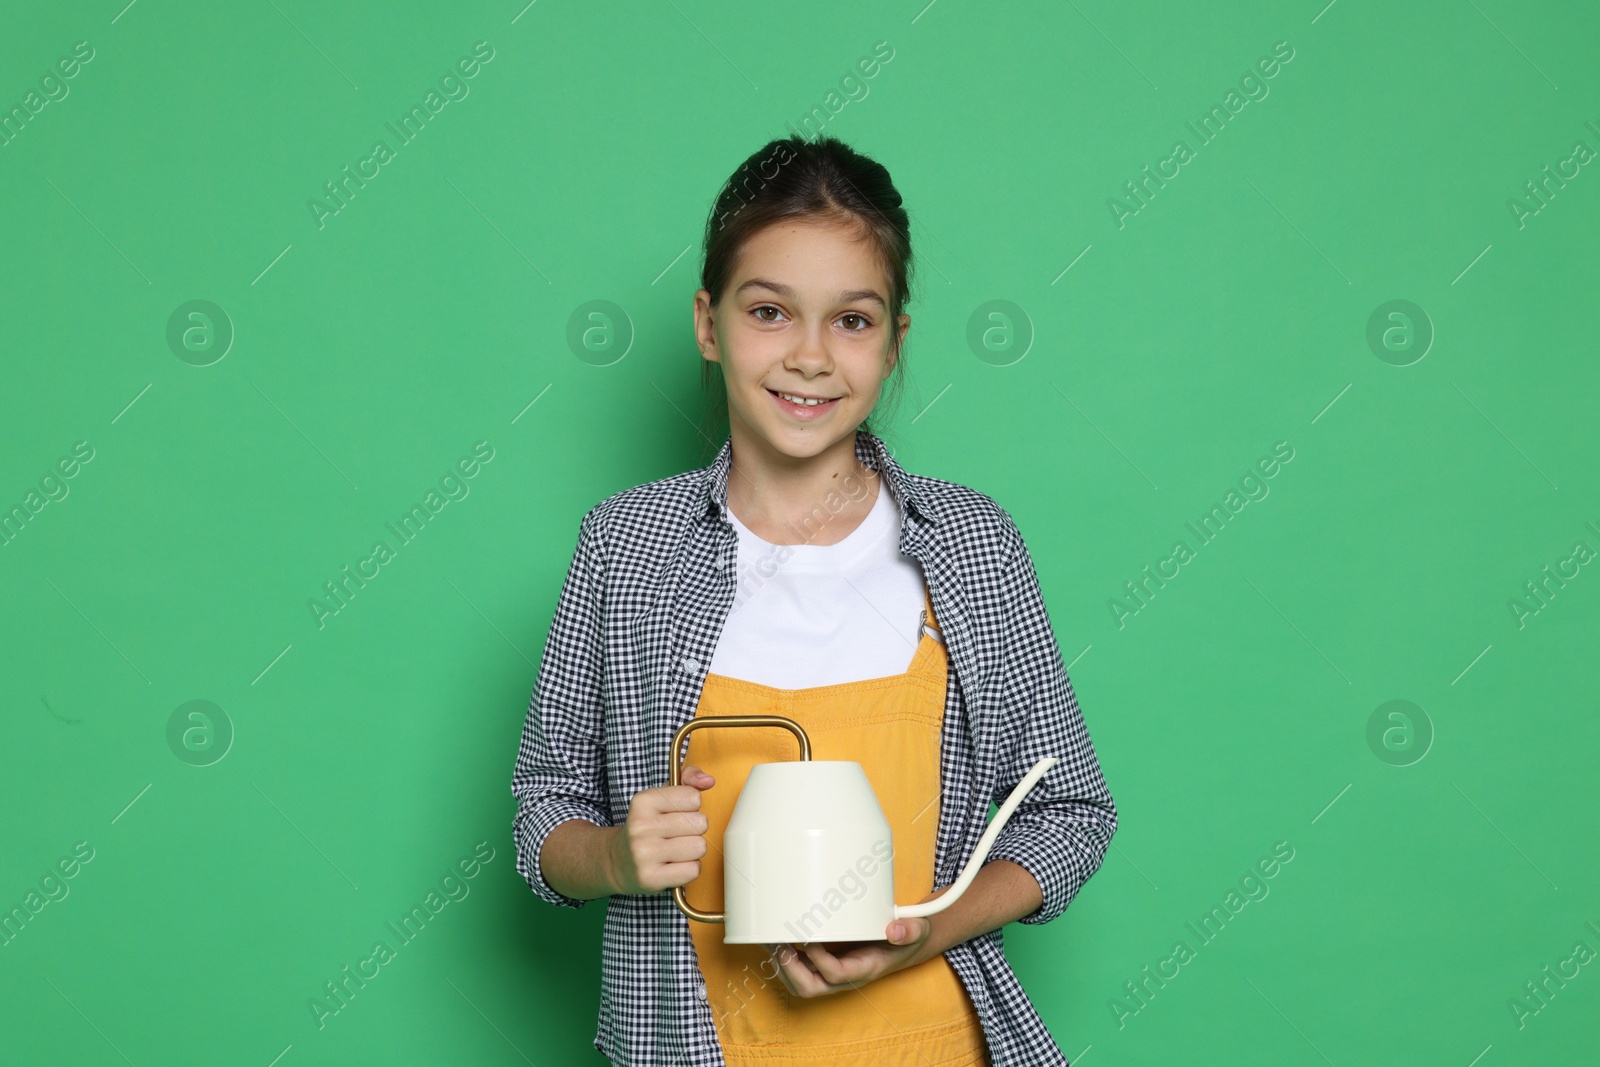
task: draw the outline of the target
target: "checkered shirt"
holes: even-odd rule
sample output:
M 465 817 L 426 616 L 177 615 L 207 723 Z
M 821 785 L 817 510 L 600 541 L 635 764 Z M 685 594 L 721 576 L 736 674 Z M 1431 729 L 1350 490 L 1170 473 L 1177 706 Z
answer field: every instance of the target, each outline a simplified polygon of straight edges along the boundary
M 512 778 L 516 867 L 538 897 L 554 905 L 578 909 L 588 903 L 553 890 L 540 870 L 540 849 L 553 827 L 577 818 L 602 826 L 624 825 L 635 792 L 668 784 L 671 740 L 676 729 L 695 716 L 706 674 L 736 591 L 737 534 L 727 515 L 731 437 L 709 466 L 634 487 L 603 500 L 584 515 L 535 681 Z M 855 452 L 865 467 L 883 476 L 902 511 L 899 551 L 920 561 L 951 662 L 941 741 L 941 799 L 935 858 L 936 887 L 953 883 L 986 827 L 989 812 L 1044 755 L 1059 758 L 1017 808 L 987 857 L 1016 862 L 1036 877 L 1044 902 L 1019 922 L 1038 926 L 1059 917 L 1100 864 L 1117 824 L 1116 810 L 1067 676 L 1029 552 L 1011 516 L 990 497 L 962 485 L 902 470 L 878 436 L 858 430 Z M 703 1067 L 725 1064 L 686 918 L 664 892 L 606 897 L 598 1026 L 593 1045 L 615 1064 Z M 994 1067 L 1066 1067 L 1066 1060 L 1004 957 L 1002 930 L 996 929 L 945 951 L 980 1016 Z

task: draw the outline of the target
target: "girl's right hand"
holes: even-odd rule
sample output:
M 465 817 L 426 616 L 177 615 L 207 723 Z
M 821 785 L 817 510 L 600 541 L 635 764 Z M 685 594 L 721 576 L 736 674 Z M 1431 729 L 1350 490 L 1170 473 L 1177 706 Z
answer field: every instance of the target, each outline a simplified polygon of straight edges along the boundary
M 679 785 L 642 790 L 633 796 L 626 823 L 613 838 L 613 863 L 620 894 L 651 894 L 692 882 L 700 873 L 700 859 L 709 849 L 704 835 L 709 825 L 707 816 L 700 811 L 700 792 L 715 785 L 715 777 L 693 765 L 684 765 Z

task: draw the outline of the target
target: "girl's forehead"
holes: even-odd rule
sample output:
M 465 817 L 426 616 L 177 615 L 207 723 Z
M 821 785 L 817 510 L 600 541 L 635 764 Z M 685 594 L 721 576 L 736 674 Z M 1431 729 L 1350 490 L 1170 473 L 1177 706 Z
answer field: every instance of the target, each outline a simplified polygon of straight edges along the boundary
M 834 217 L 800 217 L 780 220 L 768 224 L 753 232 L 746 241 L 747 246 L 803 243 L 851 248 L 870 249 L 869 231 L 862 227 Z
M 794 289 L 841 291 L 874 288 L 882 292 L 888 276 L 877 248 L 860 229 L 838 221 L 791 219 L 772 224 L 753 234 L 741 250 L 731 280 L 736 288 L 755 277 Z

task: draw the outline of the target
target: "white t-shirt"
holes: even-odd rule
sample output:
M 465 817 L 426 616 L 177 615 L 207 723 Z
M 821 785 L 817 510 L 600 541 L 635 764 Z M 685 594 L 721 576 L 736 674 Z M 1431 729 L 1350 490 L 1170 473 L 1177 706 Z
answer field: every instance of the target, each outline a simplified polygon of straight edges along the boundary
M 898 549 L 902 511 L 886 482 L 880 482 L 873 507 L 857 528 L 835 545 L 773 545 L 756 536 L 728 509 L 738 536 L 736 596 L 711 662 L 709 672 L 784 689 L 807 688 L 902 674 L 909 668 L 920 639 L 919 620 L 924 605 L 925 579 L 919 563 Z

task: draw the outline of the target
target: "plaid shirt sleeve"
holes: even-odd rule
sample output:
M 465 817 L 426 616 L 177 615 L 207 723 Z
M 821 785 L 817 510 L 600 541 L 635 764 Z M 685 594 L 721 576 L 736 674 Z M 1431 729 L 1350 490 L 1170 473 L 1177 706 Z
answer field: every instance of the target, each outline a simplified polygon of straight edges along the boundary
M 519 803 L 513 824 L 517 869 L 538 896 L 556 906 L 580 908 L 589 902 L 564 895 L 549 885 L 540 867 L 540 851 L 549 833 L 562 822 L 578 818 L 604 827 L 612 824 L 606 805 L 603 684 L 604 662 L 603 616 L 600 593 L 604 578 L 604 560 L 592 510 L 581 522 L 576 550 L 558 599 L 527 714 L 512 779 L 512 793 Z
M 997 837 L 987 859 L 1006 859 L 1023 867 L 1034 876 L 1042 890 L 1043 904 L 1018 922 L 1034 925 L 1050 922 L 1062 914 L 1085 882 L 1098 868 L 1117 825 L 1117 813 L 1068 678 L 1028 549 L 1015 525 L 1008 522 L 1015 544 L 1001 572 L 1005 615 L 1001 675 L 1006 737 L 1001 745 L 996 790 L 990 802 L 999 804 L 1044 755 L 1059 759 L 1034 786 Z

